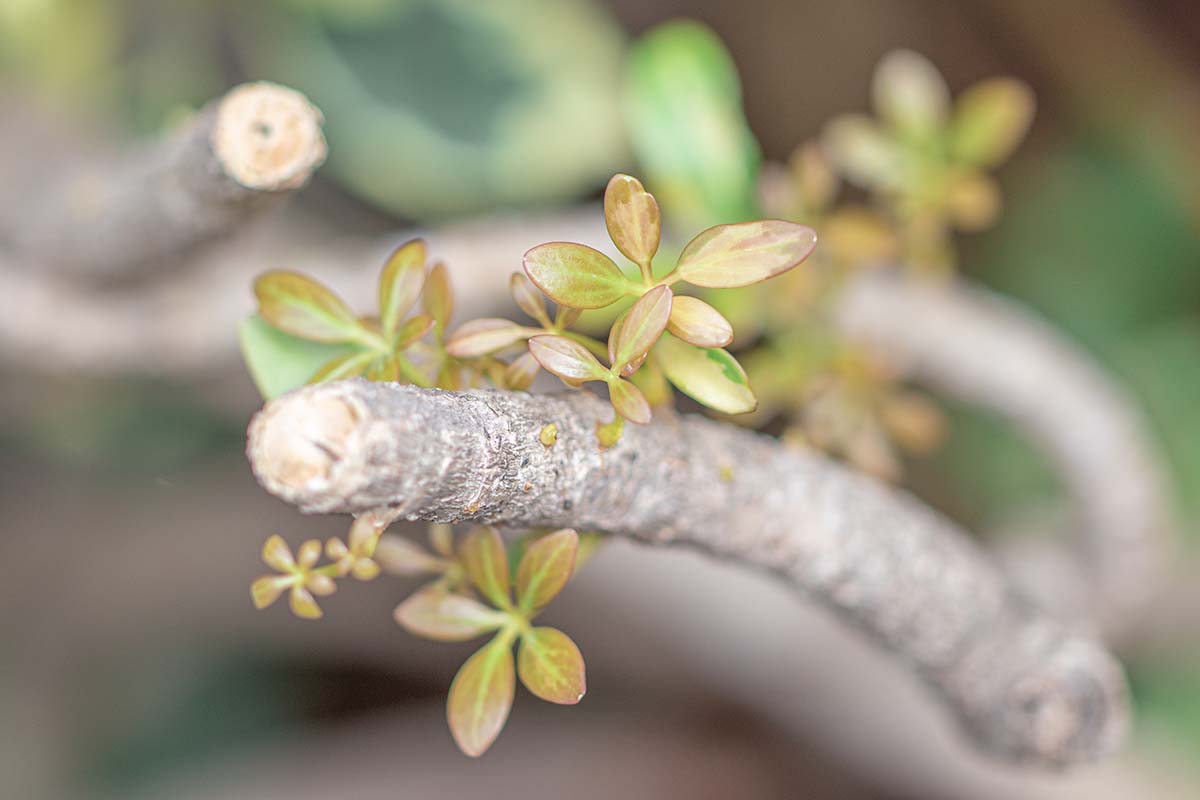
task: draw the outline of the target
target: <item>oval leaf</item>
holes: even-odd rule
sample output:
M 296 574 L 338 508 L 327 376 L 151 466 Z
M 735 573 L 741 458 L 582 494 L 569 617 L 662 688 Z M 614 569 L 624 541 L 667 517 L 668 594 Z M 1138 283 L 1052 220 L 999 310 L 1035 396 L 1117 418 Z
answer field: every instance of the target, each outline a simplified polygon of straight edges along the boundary
M 739 363 L 725 350 L 713 348 L 699 348 L 681 341 L 667 333 L 662 336 L 656 348 L 658 360 L 668 380 L 681 391 L 708 407 L 726 414 L 748 413 L 756 408 L 758 402 L 748 384 L 746 374 Z
M 1025 136 L 1032 122 L 1035 109 L 1035 96 L 1029 86 L 1015 79 L 998 78 L 984 81 L 972 87 L 962 94 L 958 101 L 950 133 L 950 145 L 952 153 L 957 159 L 976 166 L 991 167 L 1005 160 Z
M 464 537 L 459 547 L 459 558 L 470 580 L 485 597 L 498 607 L 507 608 L 511 606 L 509 594 L 510 577 L 505 549 L 502 541 L 495 529 L 488 527 L 477 527 Z
M 849 181 L 866 188 L 892 188 L 903 182 L 905 174 L 905 164 L 901 151 L 875 121 L 862 115 L 850 114 L 836 118 L 826 126 L 822 138 L 822 143 L 831 160 L 841 171 Z
M 580 309 L 602 308 L 615 302 L 625 295 L 630 283 L 613 261 L 601 252 L 581 244 L 561 242 L 553 242 L 540 245 L 528 251 L 523 258 L 524 269 L 534 284 L 558 304 Z
M 415 592 L 394 610 L 394 618 L 398 624 L 414 635 L 437 641 L 465 641 L 501 627 L 507 619 L 507 615 L 493 610 L 471 598 L 450 592 L 436 585 L 429 585 Z
M 528 343 L 530 353 L 543 368 L 566 381 L 575 382 L 590 380 L 604 380 L 609 373 L 584 346 L 564 337 L 552 335 L 533 336 Z
M 541 324 L 548 327 L 549 323 L 544 297 L 524 273 L 514 272 L 509 281 L 510 292 L 515 302 L 523 312 Z
M 410 540 L 395 534 L 383 534 L 377 543 L 373 557 L 385 571 L 393 575 L 411 576 L 442 571 L 445 566 L 444 562 Z
M 289 334 L 270 324 L 256 314 L 242 320 L 238 330 L 240 348 L 248 370 L 264 399 L 268 400 L 302 385 L 311 380 L 315 372 L 342 358 L 353 357 L 361 351 L 353 344 L 331 344 L 316 342 Z
M 459 358 L 473 358 L 496 352 L 517 343 L 526 337 L 525 329 L 516 323 L 506 319 L 496 318 L 484 318 L 467 322 L 457 328 L 450 336 L 446 343 L 446 351 L 452 356 Z
M 928 137 L 938 131 L 944 123 L 950 103 L 949 91 L 941 74 L 928 58 L 912 50 L 898 50 L 890 53 L 883 58 L 876 69 L 872 85 L 873 101 L 878 114 L 903 134 L 920 137 Z
M 385 337 L 390 342 L 394 341 L 402 319 L 417 301 L 425 280 L 425 267 L 427 256 L 426 243 L 420 239 L 414 239 L 398 247 L 389 257 L 381 273 L 379 284 L 379 297 L 380 319 Z
M 648 424 L 651 420 L 651 409 L 645 397 L 637 387 L 629 381 L 624 379 L 618 379 L 609 384 L 610 401 L 615 411 L 623 417 L 637 424 Z
M 341 380 L 362 375 L 377 356 L 377 352 L 364 350 L 347 354 L 333 359 L 323 365 L 309 378 L 308 383 L 313 384 L 329 381 Z
M 661 235 L 661 213 L 657 202 L 651 194 L 647 193 L 639 179 L 623 174 L 617 174 L 609 181 L 604 197 L 604 207 L 607 229 L 612 240 L 620 252 L 636 264 L 648 266 L 658 249 Z
M 632 306 L 615 328 L 610 348 L 613 369 L 619 371 L 644 356 L 651 348 L 665 329 L 671 314 L 673 294 L 668 286 L 662 285 L 649 290 Z
M 410 318 L 396 330 L 392 336 L 392 340 L 396 348 L 402 349 L 425 336 L 436 324 L 435 319 L 429 314 L 421 313 Z
M 254 289 L 259 305 L 259 313 L 268 322 L 283 331 L 313 341 L 336 343 L 348 342 L 361 339 L 365 331 L 353 313 L 336 295 L 319 283 L 301 274 L 283 271 L 272 271 L 262 275 L 255 281 Z
M 532 384 L 540 368 L 539 364 L 530 352 L 525 352 L 508 365 L 503 375 L 503 385 L 507 388 L 520 391 L 527 390 Z
M 447 705 L 447 719 L 455 742 L 466 755 L 476 757 L 482 755 L 493 743 L 503 728 L 512 705 L 515 688 L 514 667 L 510 641 L 498 636 L 470 657 L 456 675 L 450 689 Z
M 579 649 L 567 635 L 557 629 L 548 627 L 535 627 L 522 636 L 518 658 L 518 671 L 522 682 L 531 693 L 544 700 L 560 704 L 577 704 L 586 693 L 585 665 Z
M 443 335 L 453 314 L 453 292 L 449 280 L 448 270 L 443 263 L 437 263 L 427 275 L 421 297 L 423 311 L 434 319 L 439 336 Z
M 733 329 L 731 323 L 714 308 L 698 298 L 687 296 L 678 296 L 674 298 L 668 323 L 668 330 L 677 337 L 696 346 L 710 348 L 727 346 L 733 340 Z
M 559 593 L 572 575 L 578 543 L 578 536 L 573 529 L 562 529 L 538 539 L 528 546 L 518 565 L 516 577 L 516 593 L 519 607 L 528 614 L 543 607 Z
M 711 288 L 730 288 L 743 286 L 765 280 L 797 266 L 812 252 L 817 240 L 816 233 L 806 226 L 781 220 L 760 221 L 716 226 L 700 233 L 683 249 L 677 268 L 678 276 L 694 285 Z

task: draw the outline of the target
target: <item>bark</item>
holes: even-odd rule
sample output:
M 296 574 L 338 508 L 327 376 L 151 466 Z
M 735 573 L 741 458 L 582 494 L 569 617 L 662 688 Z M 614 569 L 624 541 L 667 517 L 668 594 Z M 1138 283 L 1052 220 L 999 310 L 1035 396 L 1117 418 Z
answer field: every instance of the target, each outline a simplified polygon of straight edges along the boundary
M 66 169 L 24 167 L 23 173 L 37 181 L 21 188 L 22 202 L 6 204 L 0 214 L 0 235 L 22 265 L 92 282 L 124 281 L 156 270 L 205 243 L 227 235 L 305 183 L 327 155 L 319 111 L 296 91 L 267 82 L 241 85 L 203 109 L 173 136 L 117 159 L 103 158 L 80 165 L 66 157 Z
M 989 754 L 1018 761 L 1056 766 L 1102 757 L 1117 748 L 1127 728 L 1126 694 L 1120 667 L 1098 644 L 1054 621 L 1018 595 L 964 533 L 913 498 L 812 453 L 790 450 L 767 437 L 697 417 L 664 416 L 649 426 L 628 426 L 620 442 L 608 451 L 597 448 L 593 427 L 612 416 L 602 402 L 584 392 L 550 396 L 492 391 L 456 393 L 354 380 L 305 388 L 270 403 L 251 423 L 247 452 L 257 478 L 269 491 L 309 512 L 357 513 L 392 505 L 404 518 L 446 522 L 473 520 L 513 526 L 572 526 L 626 536 L 651 544 L 689 546 L 726 560 L 769 571 L 904 658 L 953 709 L 967 731 Z M 537 435 L 551 421 L 558 426 L 558 443 L 547 449 Z
M 866 342 L 883 360 L 930 388 L 1006 418 L 1052 463 L 1066 490 L 1074 516 L 1073 552 L 1061 558 L 1039 596 L 1059 595 L 1057 606 L 1096 621 L 1110 637 L 1126 636 L 1142 619 L 1145 605 L 1161 582 L 1175 525 L 1162 460 L 1135 399 L 1108 377 L 1093 358 L 1027 309 L 984 290 L 960 284 L 938 285 L 915 283 L 887 273 L 875 273 L 850 284 L 839 309 L 842 329 Z M 1076 578 L 1071 588 L 1064 576 Z

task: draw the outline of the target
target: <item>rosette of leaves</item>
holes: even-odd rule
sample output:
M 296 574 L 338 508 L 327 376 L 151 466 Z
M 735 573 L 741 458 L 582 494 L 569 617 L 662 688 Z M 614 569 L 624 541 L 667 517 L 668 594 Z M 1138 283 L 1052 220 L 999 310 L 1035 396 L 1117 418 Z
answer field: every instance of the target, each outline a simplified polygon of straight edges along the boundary
M 916 269 L 944 270 L 955 265 L 948 233 L 954 228 L 971 232 L 989 227 L 997 218 L 1001 202 L 999 187 L 986 171 L 1005 161 L 1025 136 L 1033 119 L 1035 101 L 1031 88 L 1013 78 L 991 78 L 968 88 L 953 104 L 943 77 L 929 60 L 914 51 L 900 50 L 885 56 L 876 69 L 872 85 L 872 100 L 877 119 L 853 113 L 831 120 L 822 138 L 837 168 L 850 181 L 874 193 L 901 224 L 906 240 L 906 255 Z
M 578 243 L 554 242 L 533 247 L 522 260 L 528 282 L 514 277 L 514 294 L 520 307 L 543 326 L 537 330 L 506 320 L 478 320 L 460 327 L 449 339 L 446 349 L 456 356 L 479 356 L 504 350 L 523 341 L 534 362 L 575 388 L 586 382 L 605 382 L 617 417 L 600 431 L 601 443 L 610 444 L 619 436 L 623 418 L 640 425 L 650 421 L 651 405 L 669 402 L 667 382 L 707 407 L 729 415 L 751 412 L 757 403 L 740 363 L 724 348 L 733 340 L 733 327 L 716 309 L 699 298 L 675 292 L 680 285 L 712 289 L 736 288 L 764 281 L 794 268 L 810 254 L 816 243 L 816 233 L 806 226 L 780 219 L 713 226 L 696 236 L 683 249 L 673 268 L 658 275 L 653 264 L 661 238 L 661 213 L 657 202 L 636 178 L 621 174 L 612 177 L 605 192 L 604 208 L 608 231 L 617 249 L 639 270 L 635 278 L 598 250 Z M 633 305 L 612 324 L 606 344 L 566 328 L 584 310 L 608 308 L 633 298 Z M 551 324 L 534 286 L 557 304 L 561 313 Z

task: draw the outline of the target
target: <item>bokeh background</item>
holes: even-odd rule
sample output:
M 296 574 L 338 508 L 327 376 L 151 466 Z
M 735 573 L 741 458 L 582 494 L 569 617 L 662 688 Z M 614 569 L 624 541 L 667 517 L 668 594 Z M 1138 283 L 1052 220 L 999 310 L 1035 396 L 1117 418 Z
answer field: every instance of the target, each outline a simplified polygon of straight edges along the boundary
M 1115 762 L 1067 776 L 1032 777 L 988 764 L 963 745 L 914 680 L 856 637 L 775 587 L 694 556 L 609 545 L 552 609 L 588 656 L 589 695 L 578 708 L 548 707 L 520 694 L 506 733 L 481 762 L 460 756 L 444 727 L 443 693 L 470 645 L 435 645 L 403 634 L 390 612 L 409 587 L 384 579 L 342 588 L 317 624 L 251 608 L 247 590 L 264 536 L 279 531 L 291 541 L 341 532 L 341 520 L 302 517 L 257 488 L 241 453 L 245 423 L 260 401 L 226 330 L 230 359 L 186 370 L 66 368 L 24 346 L 0 348 L 0 626 L 0 796 L 15 798 L 602 797 L 1200 797 L 1200 574 L 1196 560 L 1200 479 L 1200 13 L 1186 0 L 893 0 L 690 2 L 675 0 L 265 0 L 255 1 L 0 0 L 0 181 L 11 164 L 66 159 L 72 141 L 123 143 L 156 136 L 229 87 L 248 79 L 272 79 L 304 91 L 324 113 L 331 158 L 287 211 L 328 237 L 385 237 L 405 228 L 436 230 L 505 214 L 535 215 L 595 200 L 612 172 L 639 169 L 621 107 L 626 58 L 640 34 L 679 16 L 706 22 L 725 42 L 741 75 L 745 115 L 767 159 L 782 160 L 835 114 L 865 109 L 871 72 L 881 55 L 902 45 L 930 56 L 956 91 L 993 74 L 1015 75 L 1035 87 L 1039 111 L 1029 139 L 1001 173 L 1005 214 L 992 231 L 959 239 L 962 273 L 1034 307 L 1094 354 L 1143 403 L 1168 463 L 1184 538 L 1175 575 L 1127 657 L 1138 712 L 1132 747 Z M 1015 530 L 1034 515 L 1053 515 L 1061 494 L 1049 469 L 998 421 L 953 406 L 949 440 L 907 471 L 910 488 L 975 531 Z M 40 125 L 62 134 L 55 142 L 27 135 Z

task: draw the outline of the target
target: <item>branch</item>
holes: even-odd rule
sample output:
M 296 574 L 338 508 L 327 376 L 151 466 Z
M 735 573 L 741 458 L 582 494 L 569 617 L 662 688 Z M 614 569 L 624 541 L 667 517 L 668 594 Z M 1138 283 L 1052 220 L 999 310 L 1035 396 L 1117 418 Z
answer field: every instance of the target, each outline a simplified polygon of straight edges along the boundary
M 602 452 L 595 443 L 594 426 L 612 413 L 586 393 L 546 396 L 491 391 L 459 393 L 352 381 L 307 387 L 271 402 L 251 422 L 247 453 L 258 479 L 269 491 L 309 512 L 359 513 L 383 505 L 396 506 L 405 518 L 447 522 L 474 520 L 517 526 L 573 526 L 610 532 L 658 545 L 685 544 L 726 560 L 769 570 L 910 662 L 955 712 L 973 739 L 993 755 L 1047 765 L 1064 765 L 1109 754 L 1121 743 L 1128 722 L 1121 669 L 1101 647 L 1064 629 L 1017 596 L 966 535 L 914 499 L 811 453 L 791 451 L 770 438 L 697 417 L 666 417 L 649 426 L 629 426 L 617 446 Z M 543 448 L 537 434 L 550 421 L 558 425 L 557 444 Z
M 1076 567 L 1075 597 L 1064 598 L 1067 607 L 1098 622 L 1111 635 L 1124 635 L 1141 620 L 1143 608 L 1161 582 L 1174 524 L 1162 463 L 1136 402 L 1106 375 L 1092 357 L 1018 304 L 966 284 L 934 285 L 915 283 L 889 273 L 871 272 L 849 285 L 839 308 L 842 329 L 865 342 L 886 361 L 934 389 L 1005 417 L 1052 462 L 1066 489 L 1076 516 L 1075 551 L 1064 563 Z M 1058 581 L 1043 594 L 1064 593 L 1063 580 Z
M 190 122 L 171 137 L 117 159 L 71 166 L 56 176 L 47 164 L 26 171 L 33 185 L 21 187 L 22 202 L 7 204 L 0 220 L 0 235 L 21 263 L 97 283 L 126 279 L 155 269 L 202 244 L 227 235 L 295 189 L 304 185 L 326 156 L 320 113 L 299 92 L 267 82 L 240 85 L 196 114 Z

